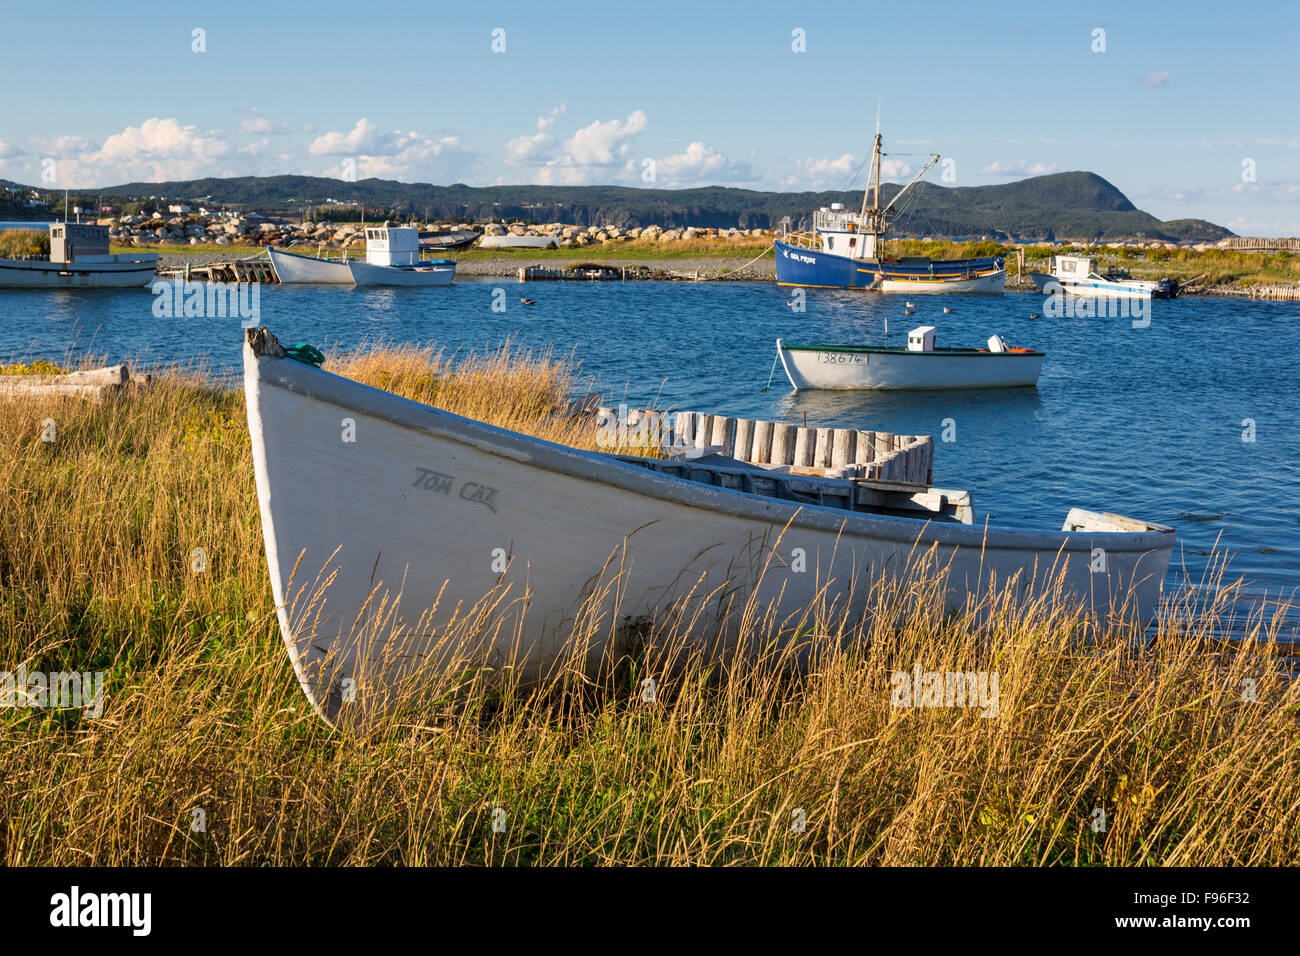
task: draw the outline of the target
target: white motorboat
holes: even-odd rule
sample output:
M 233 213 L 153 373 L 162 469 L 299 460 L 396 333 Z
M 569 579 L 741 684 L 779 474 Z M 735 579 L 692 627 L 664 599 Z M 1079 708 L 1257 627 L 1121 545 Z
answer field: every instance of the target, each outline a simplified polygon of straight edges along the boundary
M 368 286 L 427 286 L 448 285 L 452 283 L 455 270 L 455 262 L 451 260 L 423 260 L 415 265 L 389 266 L 352 261 L 349 266 L 354 284 L 359 287 Z
M 86 223 L 59 222 L 47 224 L 50 234 L 50 255 L 46 257 L 29 257 L 18 259 L 0 259 L 0 287 L 13 288 L 135 288 L 147 286 L 154 280 L 159 256 L 155 253 L 109 254 L 109 227 Z
M 952 268 L 942 261 L 932 263 L 935 270 L 932 274 L 899 275 L 886 273 L 878 286 L 884 293 L 920 294 L 961 293 L 1003 294 L 1006 275 L 1004 266 L 989 269 L 969 268 Z
M 1077 296 L 1116 298 L 1134 298 L 1143 299 L 1176 297 L 1181 289 L 1178 281 L 1166 278 L 1154 281 L 1133 279 L 1122 271 L 1110 270 L 1105 274 L 1098 273 L 1098 261 L 1095 257 L 1058 255 L 1053 257 L 1051 273 L 1029 272 L 1029 276 L 1039 291 L 1048 294 L 1058 291 Z
M 998 336 L 991 336 L 987 349 L 935 347 L 935 327 L 923 326 L 909 332 L 908 347 L 788 344 L 777 338 L 777 351 L 785 371 L 794 389 L 950 389 L 1036 386 L 1046 353 L 1026 348 L 1011 348 Z
M 558 238 L 551 236 L 523 236 L 506 233 L 505 235 L 493 236 L 484 235 L 479 241 L 479 247 L 484 249 L 493 248 L 527 248 L 550 249 L 558 248 Z
M 846 508 L 829 507 L 823 494 L 798 494 L 793 474 L 745 474 L 698 459 L 676 477 L 659 470 L 675 463 L 576 450 L 471 420 L 347 380 L 289 356 L 267 329 L 248 329 L 244 351 L 244 383 L 258 497 L 272 589 L 283 636 L 302 687 L 319 714 L 333 722 L 352 695 L 386 707 L 383 690 L 414 668 L 518 666 L 523 677 L 547 675 L 571 639 L 576 615 L 601 614 L 593 655 L 616 650 L 620 622 L 645 621 L 692 595 L 714 595 L 705 625 L 710 641 L 732 641 L 747 591 L 782 615 L 793 615 L 823 599 L 850 619 L 869 605 L 872 582 L 941 569 L 945 605 L 958 608 L 995 582 L 1105 618 L 1131 615 L 1144 622 L 1155 612 L 1176 535 L 1161 525 L 1073 509 L 1060 532 L 1015 531 L 876 513 L 849 494 Z M 788 560 L 793 546 L 803 550 L 798 564 Z M 342 421 L 353 440 L 339 440 Z

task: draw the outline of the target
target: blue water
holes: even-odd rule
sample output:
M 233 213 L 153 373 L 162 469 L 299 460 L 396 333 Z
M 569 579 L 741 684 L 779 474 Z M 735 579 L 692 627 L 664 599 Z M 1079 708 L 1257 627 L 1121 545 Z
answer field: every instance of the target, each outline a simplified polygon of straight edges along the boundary
M 451 349 L 492 347 L 506 339 L 574 355 L 612 404 L 716 411 L 739 416 L 935 435 L 935 483 L 974 492 L 978 521 L 1056 529 L 1072 505 L 1171 524 L 1180 536 L 1169 582 L 1198 581 L 1215 542 L 1232 553 L 1230 572 L 1246 577 L 1253 598 L 1291 598 L 1300 586 L 1300 390 L 1295 369 L 1300 349 L 1300 304 L 1203 297 L 1153 303 L 1149 328 L 1134 328 L 1128 318 L 1028 318 L 1045 310 L 1040 296 L 923 296 L 914 316 L 904 316 L 902 297 L 808 290 L 806 313 L 796 315 L 786 304 L 790 292 L 763 283 L 529 283 L 459 280 L 451 288 L 358 290 L 333 287 L 263 287 L 260 317 L 283 341 L 347 347 L 368 340 L 436 342 Z M 237 369 L 242 338 L 239 319 L 155 319 L 149 290 L 41 293 L 0 289 L 0 360 L 91 353 L 108 361 L 170 362 L 203 356 L 217 372 Z M 980 346 L 996 331 L 1014 346 L 1034 346 L 1048 354 L 1036 389 L 875 393 L 792 392 L 779 367 L 766 392 L 778 335 L 789 341 L 872 344 L 881 342 L 887 318 L 890 344 L 902 344 L 909 327 L 936 324 L 940 344 Z M 505 289 L 506 312 L 492 312 L 493 288 Z M 955 441 L 940 441 L 947 418 L 955 422 Z M 1242 441 L 1247 418 L 1254 422 L 1255 441 Z

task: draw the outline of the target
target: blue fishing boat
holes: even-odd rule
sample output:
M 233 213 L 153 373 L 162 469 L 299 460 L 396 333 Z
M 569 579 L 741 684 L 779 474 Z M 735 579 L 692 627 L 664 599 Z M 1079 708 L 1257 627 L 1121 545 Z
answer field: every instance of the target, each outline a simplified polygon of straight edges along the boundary
M 1006 274 L 1002 257 L 938 260 L 923 257 L 895 258 L 882 254 L 889 218 L 903 197 L 940 157 L 935 153 L 906 186 L 882 209 L 880 202 L 881 133 L 876 132 L 871 170 L 860 213 L 853 213 L 837 202 L 815 212 L 812 234 L 788 236 L 775 242 L 777 285 L 816 288 L 871 290 L 915 294 L 950 292 L 1002 293 Z

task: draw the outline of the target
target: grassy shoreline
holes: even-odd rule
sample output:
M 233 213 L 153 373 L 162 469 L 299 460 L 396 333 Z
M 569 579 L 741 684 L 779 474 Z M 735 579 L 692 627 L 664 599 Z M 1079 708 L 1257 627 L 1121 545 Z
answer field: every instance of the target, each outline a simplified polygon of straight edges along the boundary
M 845 621 L 832 608 L 812 607 L 805 627 L 830 647 L 802 677 L 790 677 L 772 659 L 721 671 L 698 662 L 672 674 L 660 666 L 681 635 L 667 619 L 645 633 L 644 650 L 593 687 L 563 685 L 537 697 L 480 684 L 458 688 L 458 708 L 396 718 L 360 736 L 328 729 L 306 706 L 279 636 L 265 565 L 242 394 L 209 387 L 197 373 L 162 373 L 150 389 L 101 406 L 60 399 L 4 400 L 0 439 L 0 669 L 106 671 L 105 713 L 96 719 L 74 711 L 0 708 L 0 859 L 10 865 L 599 864 L 1282 865 L 1300 853 L 1300 686 L 1284 677 L 1270 644 L 1229 653 L 1215 643 L 1227 607 L 1189 592 L 1165 611 L 1157 640 L 1143 648 L 1123 626 L 1079 646 L 1079 619 L 996 597 L 994 628 L 946 611 L 926 588 L 876 595 L 878 613 L 863 625 Z M 441 356 L 434 348 L 372 348 L 334 357 L 326 366 L 380 387 L 556 441 L 591 442 L 591 422 L 560 415 L 578 373 L 567 360 L 507 347 L 486 355 Z M 923 668 L 1001 674 L 999 715 L 989 720 L 963 709 L 900 709 L 891 703 L 891 673 Z M 662 675 L 658 698 L 646 703 L 638 691 L 643 674 Z M 751 623 L 757 638 L 781 628 L 758 608 Z M 47 418 L 57 422 L 57 441 L 40 439 Z M 205 549 L 206 569 L 194 571 L 193 549 Z

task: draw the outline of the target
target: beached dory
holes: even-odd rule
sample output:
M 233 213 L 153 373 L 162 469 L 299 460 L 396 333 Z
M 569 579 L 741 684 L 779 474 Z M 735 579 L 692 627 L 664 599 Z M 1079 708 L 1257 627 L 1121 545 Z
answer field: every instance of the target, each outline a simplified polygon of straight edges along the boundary
M 476 644 L 456 650 L 487 666 L 500 667 L 514 656 L 532 673 L 545 674 L 567 639 L 576 611 L 614 570 L 620 585 L 597 598 L 613 623 L 646 619 L 689 592 L 714 595 L 708 619 L 729 619 L 725 596 L 757 588 L 761 608 L 773 602 L 783 615 L 796 615 L 813 602 L 820 587 L 850 619 L 866 605 L 871 578 L 908 575 L 927 551 L 946 572 L 946 601 L 961 606 L 969 594 L 1016 577 L 1023 590 L 1063 573 L 1063 597 L 1106 615 L 1126 607 L 1144 620 L 1154 613 L 1175 538 L 1161 525 L 1073 510 L 1063 532 L 1018 532 L 872 513 L 851 493 L 842 509 L 819 504 L 825 496 L 796 493 L 797 475 L 755 474 L 699 458 L 681 479 L 657 471 L 665 462 L 580 451 L 473 421 L 344 379 L 289 357 L 267 329 L 250 329 L 244 348 L 245 388 L 257 487 L 272 587 L 284 639 L 302 686 L 319 714 L 334 721 L 362 655 L 444 659 L 439 640 L 454 611 L 464 613 L 495 589 L 508 595 L 485 613 Z M 386 647 L 388 630 L 366 630 L 384 592 L 400 596 L 401 648 Z M 331 575 L 322 603 L 310 607 L 307 596 Z

